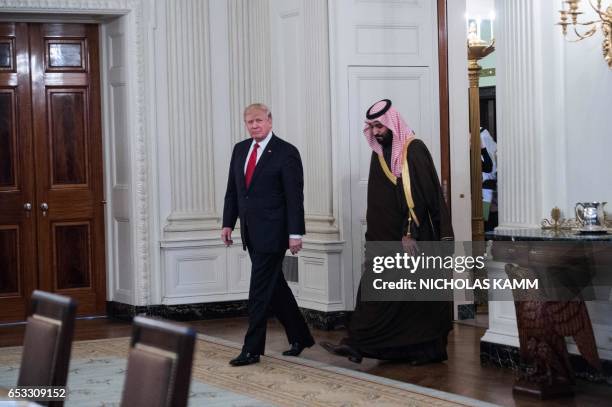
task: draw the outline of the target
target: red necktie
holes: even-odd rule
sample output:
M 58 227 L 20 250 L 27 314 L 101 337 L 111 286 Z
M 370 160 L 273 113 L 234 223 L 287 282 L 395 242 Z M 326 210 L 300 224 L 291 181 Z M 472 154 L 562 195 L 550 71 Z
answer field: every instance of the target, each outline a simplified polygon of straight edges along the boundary
M 259 143 L 255 143 L 255 144 L 252 151 L 250 156 L 248 162 L 245 175 L 246 187 L 248 188 L 252 178 L 257 162 L 257 151 L 259 147 Z

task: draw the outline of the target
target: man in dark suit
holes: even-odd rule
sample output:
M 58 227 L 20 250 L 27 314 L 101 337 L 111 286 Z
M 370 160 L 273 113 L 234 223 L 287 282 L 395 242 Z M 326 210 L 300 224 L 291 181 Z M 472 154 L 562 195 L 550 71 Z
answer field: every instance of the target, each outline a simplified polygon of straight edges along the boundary
M 314 341 L 282 272 L 282 264 L 287 248 L 295 255 L 302 249 L 302 236 L 305 232 L 303 197 L 303 170 L 300 156 L 296 147 L 272 134 L 272 116 L 267 106 L 258 103 L 248 106 L 244 113 L 245 124 L 252 139 L 235 144 L 231 159 L 223 215 L 222 241 L 228 246 L 232 244 L 231 234 L 238 218 L 240 219 L 240 230 L 243 248 L 248 250 L 252 265 L 248 304 L 249 324 L 241 354 L 229 362 L 235 367 L 259 362 L 260 355 L 264 354 L 267 320 L 268 313 L 274 314 L 285 328 L 291 348 L 282 354 L 289 356 L 298 356 L 304 348 L 313 346 Z

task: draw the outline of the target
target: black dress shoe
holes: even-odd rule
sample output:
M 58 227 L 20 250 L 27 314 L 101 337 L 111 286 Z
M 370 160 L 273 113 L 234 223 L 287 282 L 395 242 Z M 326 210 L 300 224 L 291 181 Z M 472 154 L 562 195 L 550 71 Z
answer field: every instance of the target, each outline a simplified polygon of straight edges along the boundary
M 348 357 L 351 362 L 357 363 L 361 363 L 363 358 L 362 354 L 356 349 L 346 344 L 341 343 L 337 345 L 327 342 L 320 342 L 320 344 L 324 349 L 333 354 L 340 356 Z
M 435 363 L 440 363 L 446 361 L 448 358 L 446 351 L 436 355 L 422 355 L 418 357 L 409 360 L 409 364 L 412 366 L 418 366 Z
M 251 354 L 251 353 L 244 351 L 242 351 L 238 356 L 230 361 L 229 364 L 233 366 L 243 366 L 252 364 L 257 363 L 260 361 L 260 355 Z
M 305 348 L 309 348 L 315 343 L 311 343 L 308 345 L 303 344 L 298 342 L 294 342 L 289 350 L 283 352 L 282 354 L 285 356 L 299 356 Z

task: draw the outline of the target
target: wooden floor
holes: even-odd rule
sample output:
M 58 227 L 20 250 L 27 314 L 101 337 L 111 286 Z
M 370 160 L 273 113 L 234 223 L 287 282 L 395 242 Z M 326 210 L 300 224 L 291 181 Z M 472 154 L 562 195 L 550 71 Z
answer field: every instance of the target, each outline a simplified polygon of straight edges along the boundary
M 447 362 L 424 366 L 414 367 L 401 363 L 392 363 L 366 359 L 359 365 L 342 358 L 329 354 L 317 345 L 303 352 L 302 357 L 336 366 L 362 371 L 371 374 L 457 394 L 505 406 L 612 406 L 612 386 L 591 384 L 580 380 L 576 387 L 576 398 L 543 402 L 524 396 L 512 396 L 513 373 L 509 370 L 480 366 L 479 340 L 486 328 L 461 324 L 456 324 L 450 336 L 448 348 L 449 358 Z M 75 340 L 83 340 L 127 336 L 131 335 L 131 327 L 127 323 L 102 319 L 77 321 Z M 248 323 L 245 318 L 226 319 L 190 322 L 200 333 L 241 343 Z M 288 345 L 282 327 L 275 321 L 270 321 L 266 349 L 279 352 L 287 349 Z M 0 327 L 0 346 L 22 345 L 24 328 L 20 326 Z M 316 341 L 337 341 L 343 337 L 344 331 L 325 331 L 313 330 Z

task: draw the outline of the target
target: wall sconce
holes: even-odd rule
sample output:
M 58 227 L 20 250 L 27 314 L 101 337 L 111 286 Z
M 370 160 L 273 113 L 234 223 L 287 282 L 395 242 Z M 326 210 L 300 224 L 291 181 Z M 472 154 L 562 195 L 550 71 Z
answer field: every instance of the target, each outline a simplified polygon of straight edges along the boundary
M 601 29 L 604 36 L 603 49 L 604 58 L 612 70 L 612 5 L 610 5 L 604 10 L 601 0 L 597 0 L 597 5 L 594 4 L 592 0 L 588 0 L 589 5 L 593 8 L 599 17 L 598 21 L 578 22 L 578 16 L 585 13 L 580 10 L 580 0 L 562 0 L 562 10 L 560 10 L 560 22 L 557 24 L 562 26 L 563 35 L 567 37 L 568 26 L 571 24 L 573 28 L 573 33 L 576 39 L 569 41 L 577 42 L 592 36 L 597 32 L 597 25 L 601 23 Z M 582 33 L 578 31 L 578 26 L 588 27 L 588 30 Z M 565 4 L 568 5 L 569 10 L 566 10 Z M 571 22 L 567 20 L 571 18 Z

